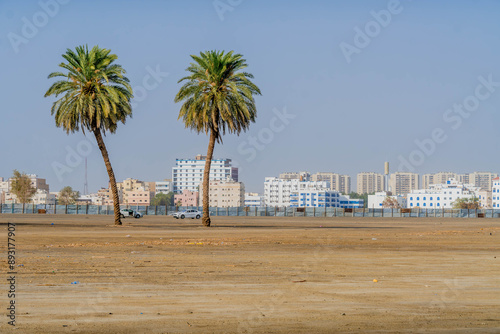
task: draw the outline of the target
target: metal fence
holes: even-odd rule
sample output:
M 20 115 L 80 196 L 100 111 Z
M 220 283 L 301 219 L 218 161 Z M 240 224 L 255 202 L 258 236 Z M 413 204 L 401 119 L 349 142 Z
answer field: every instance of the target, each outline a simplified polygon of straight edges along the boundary
M 430 217 L 449 218 L 500 218 L 500 210 L 490 209 L 479 209 L 475 210 L 461 209 L 373 209 L 366 208 L 356 209 L 328 208 L 303 208 L 281 207 L 244 207 L 222 208 L 212 207 L 209 210 L 211 216 L 253 216 L 286 217 L 396 217 L 405 217 L 426 218 Z M 33 214 L 37 213 L 58 214 L 101 215 L 113 215 L 113 206 L 83 205 L 39 205 L 27 204 L 23 206 L 22 204 L 2 204 L 0 207 L 0 214 Z M 175 212 L 190 209 L 197 209 L 201 211 L 202 207 L 185 207 L 163 206 L 121 206 L 121 209 L 132 209 L 145 215 L 170 215 Z

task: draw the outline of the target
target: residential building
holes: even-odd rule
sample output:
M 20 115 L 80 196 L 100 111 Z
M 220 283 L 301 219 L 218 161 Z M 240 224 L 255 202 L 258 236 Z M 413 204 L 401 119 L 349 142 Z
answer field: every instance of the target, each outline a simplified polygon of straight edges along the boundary
M 328 182 L 324 181 L 300 181 L 300 179 L 292 179 L 286 180 L 274 177 L 266 177 L 264 184 L 264 191 L 265 205 L 270 206 L 290 206 L 290 197 L 293 192 L 298 192 L 304 190 L 330 190 L 330 186 Z
M 357 193 L 360 194 L 372 193 L 384 191 L 384 175 L 372 172 L 363 172 L 357 174 Z
M 290 196 L 290 207 L 340 207 L 339 192 L 331 190 L 303 190 L 292 192 Z
M 351 191 L 351 177 L 348 175 L 342 175 L 337 173 L 325 172 L 319 172 L 312 175 L 311 180 L 314 181 L 325 181 L 330 183 L 330 188 L 343 194 L 349 194 Z
M 460 182 L 464 183 L 468 183 L 468 180 L 465 180 L 463 176 L 453 172 L 437 172 L 439 173 L 425 174 L 422 177 L 422 189 L 427 189 L 431 186 L 429 185 L 438 184 L 443 184 L 445 183 L 451 178 L 455 179 Z
M 214 180 L 209 182 L 209 206 L 212 207 L 226 208 L 227 207 L 240 207 L 244 206 L 245 202 L 245 188 L 243 182 L 236 182 L 232 180 L 220 181 L 216 181 Z M 200 198 L 199 202 L 202 203 L 203 189 L 201 184 L 199 194 Z
M 390 175 L 389 185 L 389 189 L 391 193 L 397 196 L 399 195 L 404 196 L 413 191 L 419 189 L 419 175 L 415 173 L 407 172 L 396 172 Z
M 474 172 L 469 174 L 469 183 L 474 185 L 474 186 L 488 191 L 492 189 L 493 185 L 493 179 L 494 179 L 500 176 L 496 173 L 488 172 Z
M 155 193 L 158 194 L 160 193 L 167 194 L 170 192 L 173 192 L 173 187 L 172 180 L 170 179 L 166 179 L 162 181 L 155 182 Z
M 151 202 L 151 201 L 154 197 L 154 193 L 153 191 L 145 190 L 133 190 L 129 191 L 125 191 L 124 194 L 124 198 L 125 200 L 123 204 L 129 205 L 150 206 Z
M 375 208 L 383 208 L 383 203 L 385 199 L 389 197 L 390 198 L 397 200 L 398 203 L 401 208 L 406 208 L 407 204 L 406 197 L 402 196 L 398 196 L 394 195 L 393 196 L 391 192 L 378 192 L 373 195 L 368 195 L 368 208 L 372 209 Z
M 500 178 L 498 177 L 497 177 L 493 179 L 492 194 L 492 207 L 495 209 L 499 210 L 500 208 Z
M 492 191 L 480 190 L 476 195 L 478 198 L 480 204 L 480 208 L 485 209 L 491 209 L 492 207 Z
M 175 194 L 174 197 L 174 203 L 176 206 L 191 207 L 196 207 L 200 206 L 201 202 L 199 200 L 199 192 L 197 191 L 192 191 L 185 189 L 179 194 Z
M 311 181 L 311 174 L 308 172 L 284 172 L 286 173 L 282 173 L 279 175 L 279 179 L 288 180 L 292 180 L 296 179 L 300 181 Z
M 206 156 L 198 155 L 193 159 L 176 159 L 176 165 L 172 169 L 172 174 L 173 192 L 177 194 L 182 192 L 184 190 L 199 191 L 199 186 L 203 179 L 203 174 L 206 160 Z M 221 181 L 231 179 L 236 182 L 238 181 L 238 168 L 232 166 L 231 159 L 213 159 L 211 163 L 210 174 L 210 180 L 217 180 Z
M 32 200 L 31 198 L 33 204 L 38 205 L 45 205 L 43 204 L 51 205 L 55 205 L 56 203 L 56 196 L 50 193 L 45 190 L 37 189 L 36 193 L 33 195 Z
M 349 195 L 340 195 L 340 207 L 343 208 L 363 208 L 364 206 L 364 200 L 362 199 L 351 199 Z
M 93 194 L 83 195 L 81 195 L 77 200 L 77 202 L 80 203 L 92 205 L 103 205 L 103 198 L 96 193 Z
M 413 209 L 417 207 L 431 209 L 452 208 L 457 199 L 466 198 L 475 198 L 480 189 L 471 184 L 465 184 L 461 183 L 455 179 L 450 179 L 444 184 L 438 184 L 430 185 L 429 189 L 425 189 L 415 190 L 408 194 L 408 207 Z
M 245 193 L 245 202 L 244 206 L 249 207 L 260 207 L 264 206 L 264 196 L 261 195 L 257 193 Z

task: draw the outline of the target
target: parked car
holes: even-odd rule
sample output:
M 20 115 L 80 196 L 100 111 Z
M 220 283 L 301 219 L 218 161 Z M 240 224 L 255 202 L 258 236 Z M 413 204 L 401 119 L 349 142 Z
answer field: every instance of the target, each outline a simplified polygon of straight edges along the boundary
M 186 210 L 174 213 L 173 216 L 174 218 L 179 219 L 190 218 L 195 219 L 200 219 L 202 215 L 202 212 L 197 210 L 191 209 L 187 210 Z
M 120 210 L 121 218 L 131 217 L 138 218 L 144 217 L 143 216 L 143 214 L 139 212 L 135 211 L 131 209 L 122 209 Z

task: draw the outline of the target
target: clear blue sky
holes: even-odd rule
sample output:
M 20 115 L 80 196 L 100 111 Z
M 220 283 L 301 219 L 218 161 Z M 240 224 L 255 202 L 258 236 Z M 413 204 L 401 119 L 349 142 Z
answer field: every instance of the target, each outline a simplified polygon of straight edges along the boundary
M 400 1 L 389 21 L 385 15 L 383 25 L 376 23 L 372 13 L 390 8 L 389 1 L 291 1 L 232 0 L 231 9 L 219 14 L 212 0 L 155 1 L 66 1 L 47 16 L 38 1 L 1 0 L 0 5 L 0 60 L 2 67 L 0 86 L 1 109 L 0 118 L 0 176 L 10 177 L 14 168 L 48 179 L 52 192 L 68 185 L 83 191 L 84 165 L 77 160 L 66 162 L 67 149 L 85 148 L 82 133 L 68 135 L 56 126 L 49 110 L 54 99 L 43 97 L 51 82 L 46 75 L 56 70 L 66 49 L 85 44 L 108 48 L 117 54 L 134 87 L 142 86 L 149 68 L 169 73 L 135 106 L 133 119 L 105 139 L 118 181 L 130 177 L 152 182 L 169 178 L 176 158 L 187 158 L 207 151 L 207 137 L 187 131 L 177 117 L 180 106 L 173 101 L 191 54 L 213 49 L 234 50 L 244 55 L 264 96 L 257 98 L 258 118 L 250 131 L 239 136 L 229 135 L 224 138 L 224 145 L 216 147 L 215 156 L 236 160 L 240 167 L 240 177 L 249 191 L 262 191 L 264 178 L 285 171 L 329 171 L 350 174 L 355 189 L 356 173 L 363 171 L 383 172 L 383 161 L 390 161 L 392 171 L 397 171 L 401 156 L 406 159 L 418 148 L 414 141 L 428 139 L 436 128 L 446 140 L 430 146 L 423 160 L 415 152 L 413 168 L 420 173 L 443 171 L 469 172 L 483 170 L 499 172 L 500 114 L 500 86 L 489 87 L 492 91 L 486 99 L 487 88 L 479 86 L 480 100 L 474 97 L 480 76 L 500 83 L 500 1 Z M 89 190 L 94 191 L 107 184 L 107 174 L 99 151 L 95 146 L 88 155 Z M 356 26 L 363 31 L 368 27 L 372 36 L 368 45 L 358 37 L 357 52 L 347 61 L 340 45 L 356 46 Z M 473 105 L 467 117 L 445 111 L 465 101 Z M 284 111 L 295 116 L 282 127 L 273 110 Z M 55 162 L 69 167 L 60 180 L 53 168 Z M 260 136 L 257 153 L 252 161 L 251 138 Z M 13 34 L 25 39 L 15 48 L 12 43 Z M 36 32 L 28 30 L 26 22 L 39 24 Z

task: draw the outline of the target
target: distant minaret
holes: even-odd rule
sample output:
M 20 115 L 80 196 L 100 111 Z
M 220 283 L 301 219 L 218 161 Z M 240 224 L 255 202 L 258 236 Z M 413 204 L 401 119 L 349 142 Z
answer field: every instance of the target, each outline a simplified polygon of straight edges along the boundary
M 84 195 L 88 195 L 88 188 L 87 171 L 87 158 L 85 158 L 85 176 L 84 185 L 84 189 L 83 191 Z

